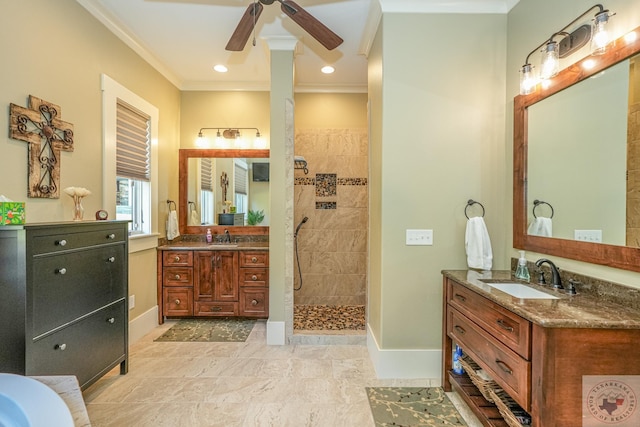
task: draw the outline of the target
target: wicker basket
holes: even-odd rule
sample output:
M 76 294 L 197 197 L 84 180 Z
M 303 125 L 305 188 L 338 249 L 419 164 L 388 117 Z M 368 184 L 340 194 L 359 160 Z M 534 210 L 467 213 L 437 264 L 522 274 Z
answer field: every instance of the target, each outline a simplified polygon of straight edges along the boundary
M 513 413 L 511 409 L 517 408 L 518 412 L 526 413 L 505 391 L 500 388 L 495 389 L 490 389 L 489 393 L 492 397 L 493 401 L 507 424 L 511 427 L 523 427 L 531 424 L 529 423 L 523 425 Z
M 460 360 L 461 365 L 470 378 L 473 383 L 478 389 L 486 400 L 490 402 L 494 402 L 492 397 L 489 391 L 494 388 L 499 388 L 496 382 L 492 380 L 486 380 L 479 376 L 476 372 L 482 369 L 475 361 L 465 354 Z

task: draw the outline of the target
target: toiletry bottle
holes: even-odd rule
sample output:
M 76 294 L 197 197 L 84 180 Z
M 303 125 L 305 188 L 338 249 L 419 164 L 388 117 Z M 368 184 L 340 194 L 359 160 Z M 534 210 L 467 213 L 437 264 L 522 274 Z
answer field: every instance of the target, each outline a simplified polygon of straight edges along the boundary
M 206 239 L 207 243 L 212 243 L 212 234 L 210 229 L 207 229 L 206 234 Z
M 454 373 L 460 375 L 464 373 L 464 370 L 460 362 L 460 360 L 463 356 L 462 350 L 461 347 L 456 344 L 455 347 L 453 354 L 452 365 L 452 369 Z
M 530 281 L 530 274 L 527 265 L 527 261 L 525 257 L 525 251 L 520 251 L 520 257 L 518 261 L 518 265 L 516 270 L 515 277 L 518 279 L 526 281 Z

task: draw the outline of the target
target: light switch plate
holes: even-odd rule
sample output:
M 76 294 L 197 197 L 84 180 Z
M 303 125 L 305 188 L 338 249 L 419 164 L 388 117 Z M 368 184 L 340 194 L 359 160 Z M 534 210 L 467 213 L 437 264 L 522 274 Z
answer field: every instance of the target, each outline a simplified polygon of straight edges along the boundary
M 406 229 L 406 245 L 433 245 L 433 229 Z
M 575 240 L 591 242 L 602 243 L 602 230 L 574 230 L 574 238 Z

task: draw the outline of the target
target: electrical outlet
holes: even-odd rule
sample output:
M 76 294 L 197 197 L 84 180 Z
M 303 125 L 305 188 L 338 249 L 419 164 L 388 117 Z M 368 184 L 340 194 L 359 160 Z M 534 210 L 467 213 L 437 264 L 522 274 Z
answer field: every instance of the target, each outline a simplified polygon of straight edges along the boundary
M 574 240 L 602 243 L 602 230 L 574 230 Z
M 433 245 L 433 230 L 429 229 L 406 229 L 406 245 Z
M 129 310 L 135 308 L 135 295 L 130 295 L 129 298 Z

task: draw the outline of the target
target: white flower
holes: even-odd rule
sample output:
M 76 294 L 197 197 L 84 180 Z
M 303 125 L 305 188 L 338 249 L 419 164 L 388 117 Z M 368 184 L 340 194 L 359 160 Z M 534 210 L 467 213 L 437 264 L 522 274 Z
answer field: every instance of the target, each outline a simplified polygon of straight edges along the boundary
M 85 188 L 81 187 L 68 187 L 63 190 L 63 191 L 70 196 L 75 198 L 77 197 L 82 198 L 91 195 L 91 191 Z

